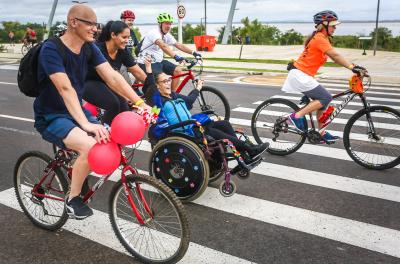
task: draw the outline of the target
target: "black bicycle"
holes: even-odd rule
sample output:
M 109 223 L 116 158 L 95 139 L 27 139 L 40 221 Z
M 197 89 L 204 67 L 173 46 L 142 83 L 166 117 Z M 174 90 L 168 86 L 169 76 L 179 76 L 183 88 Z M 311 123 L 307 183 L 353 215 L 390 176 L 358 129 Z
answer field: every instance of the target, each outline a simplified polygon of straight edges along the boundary
M 320 130 L 326 129 L 344 108 L 357 96 L 361 99 L 363 108 L 353 114 L 346 124 L 344 129 L 343 136 L 344 147 L 351 158 L 360 165 L 370 169 L 382 170 L 394 167 L 400 164 L 400 112 L 392 108 L 386 106 L 378 105 L 371 106 L 367 101 L 365 93 L 369 88 L 371 84 L 371 78 L 366 75 L 358 76 L 354 74 L 349 83 L 351 89 L 332 96 L 334 99 L 346 96 L 343 101 L 330 115 Z M 305 132 L 301 131 L 294 127 L 288 117 L 291 113 L 296 112 L 305 107 L 311 101 L 307 96 L 303 96 L 301 102 L 306 105 L 301 108 L 293 102 L 286 99 L 278 98 L 272 98 L 265 101 L 257 107 L 252 117 L 251 124 L 252 133 L 257 143 L 270 142 L 269 153 L 277 155 L 287 155 L 295 152 L 304 144 L 306 139 L 312 144 L 319 144 L 323 142 L 320 132 L 314 122 L 312 113 L 309 113 L 309 121 L 312 128 L 308 128 L 308 123 L 307 116 L 304 121 Z

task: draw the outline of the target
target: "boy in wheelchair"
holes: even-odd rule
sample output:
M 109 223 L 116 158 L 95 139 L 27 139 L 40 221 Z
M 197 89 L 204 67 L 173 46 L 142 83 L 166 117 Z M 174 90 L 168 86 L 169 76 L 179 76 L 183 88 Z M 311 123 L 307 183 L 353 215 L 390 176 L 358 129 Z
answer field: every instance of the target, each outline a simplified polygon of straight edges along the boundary
M 163 129 L 171 125 L 177 124 L 191 119 L 195 119 L 204 127 L 207 138 L 213 140 L 218 140 L 227 139 L 232 142 L 236 149 L 241 152 L 245 162 L 249 164 L 259 159 L 263 153 L 267 150 L 269 144 L 265 143 L 257 145 L 252 144 L 249 140 L 242 140 L 238 138 L 237 134 L 230 123 L 226 120 L 213 121 L 208 115 L 213 112 L 202 113 L 191 115 L 189 111 L 192 107 L 198 96 L 204 82 L 203 80 L 198 80 L 196 87 L 186 96 L 171 91 L 171 77 L 163 73 L 152 73 L 150 60 L 145 60 L 147 77 L 143 93 L 144 91 L 146 102 L 151 106 L 156 106 L 161 109 L 158 120 L 156 125 L 151 127 L 149 131 L 149 137 L 152 142 L 164 136 Z M 184 133 L 193 134 L 192 130 L 193 126 L 189 125 L 174 128 L 174 131 L 178 131 Z

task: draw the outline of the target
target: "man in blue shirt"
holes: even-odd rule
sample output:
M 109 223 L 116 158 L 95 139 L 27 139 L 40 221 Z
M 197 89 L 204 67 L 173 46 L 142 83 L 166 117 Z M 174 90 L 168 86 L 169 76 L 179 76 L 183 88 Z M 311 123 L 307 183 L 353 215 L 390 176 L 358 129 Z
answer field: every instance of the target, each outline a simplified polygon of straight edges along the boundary
M 106 142 L 110 140 L 108 131 L 87 111 L 82 109 L 82 97 L 85 78 L 89 67 L 94 67 L 99 75 L 113 91 L 127 98 L 137 105 L 148 108 L 118 72 L 113 69 L 93 42 L 95 33 L 97 29 L 97 17 L 93 10 L 86 5 L 76 4 L 69 10 L 67 18 L 68 29 L 64 35 L 60 38 L 64 48 L 66 59 L 64 63 L 62 54 L 54 42 L 48 41 L 42 46 L 39 56 L 38 74 L 39 80 L 44 80 L 41 84 L 41 93 L 34 101 L 35 127 L 44 139 L 61 147 L 75 150 L 79 155 L 73 166 L 70 195 L 66 199 L 66 206 L 68 214 L 77 219 L 83 219 L 93 214 L 92 210 L 82 201 L 80 194 L 83 183 L 90 171 L 88 160 L 88 152 L 96 142 Z M 92 134 L 96 137 L 90 137 L 88 133 Z

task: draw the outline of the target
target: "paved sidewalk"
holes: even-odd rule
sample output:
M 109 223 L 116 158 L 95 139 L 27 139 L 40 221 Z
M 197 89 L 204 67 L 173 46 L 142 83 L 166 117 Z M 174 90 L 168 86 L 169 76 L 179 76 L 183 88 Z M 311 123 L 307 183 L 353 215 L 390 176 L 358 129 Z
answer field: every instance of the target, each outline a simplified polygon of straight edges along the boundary
M 349 49 L 337 48 L 338 51 L 350 61 L 363 66 L 368 69 L 374 81 L 388 83 L 400 84 L 400 53 L 396 52 L 377 51 L 376 56 L 373 56 L 373 51 L 368 50 L 366 55 L 362 55 L 362 50 L 358 49 Z M 269 59 L 286 60 L 297 59 L 303 49 L 303 45 L 285 46 L 271 46 L 245 45 L 244 44 L 241 59 Z M 234 67 L 279 70 L 286 70 L 286 65 L 278 64 L 255 63 L 237 62 L 231 62 L 209 61 L 205 60 L 205 65 L 210 66 L 215 66 Z M 240 50 L 240 45 L 216 45 L 214 52 L 202 52 L 204 58 L 239 58 Z M 319 77 L 333 79 L 348 79 L 351 74 L 347 69 L 340 67 L 322 67 L 319 72 L 321 73 Z M 195 45 L 188 45 L 193 48 Z M 266 75 L 272 75 L 270 74 L 263 74 Z M 272 74 L 274 76 L 277 74 Z

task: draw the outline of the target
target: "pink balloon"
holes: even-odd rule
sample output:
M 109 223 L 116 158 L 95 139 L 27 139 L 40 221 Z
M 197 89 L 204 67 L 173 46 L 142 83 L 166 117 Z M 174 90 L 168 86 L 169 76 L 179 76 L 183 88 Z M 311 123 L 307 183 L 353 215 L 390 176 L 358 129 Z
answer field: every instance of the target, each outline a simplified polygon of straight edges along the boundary
M 88 160 L 91 170 L 98 174 L 105 175 L 109 174 L 116 170 L 120 164 L 121 160 L 121 154 L 118 144 L 112 141 L 111 141 L 110 142 L 101 144 L 97 143 L 93 146 L 89 152 L 88 156 Z
M 112 140 L 119 144 L 124 145 L 131 145 L 136 143 L 142 139 L 145 133 L 145 122 L 143 121 L 143 117 L 135 113 L 130 111 L 126 111 L 119 114 L 113 119 L 111 126 L 111 136 Z
M 84 108 L 90 112 L 94 117 L 96 117 L 98 113 L 97 108 L 97 107 L 87 102 L 86 101 L 83 105 L 83 109 Z

